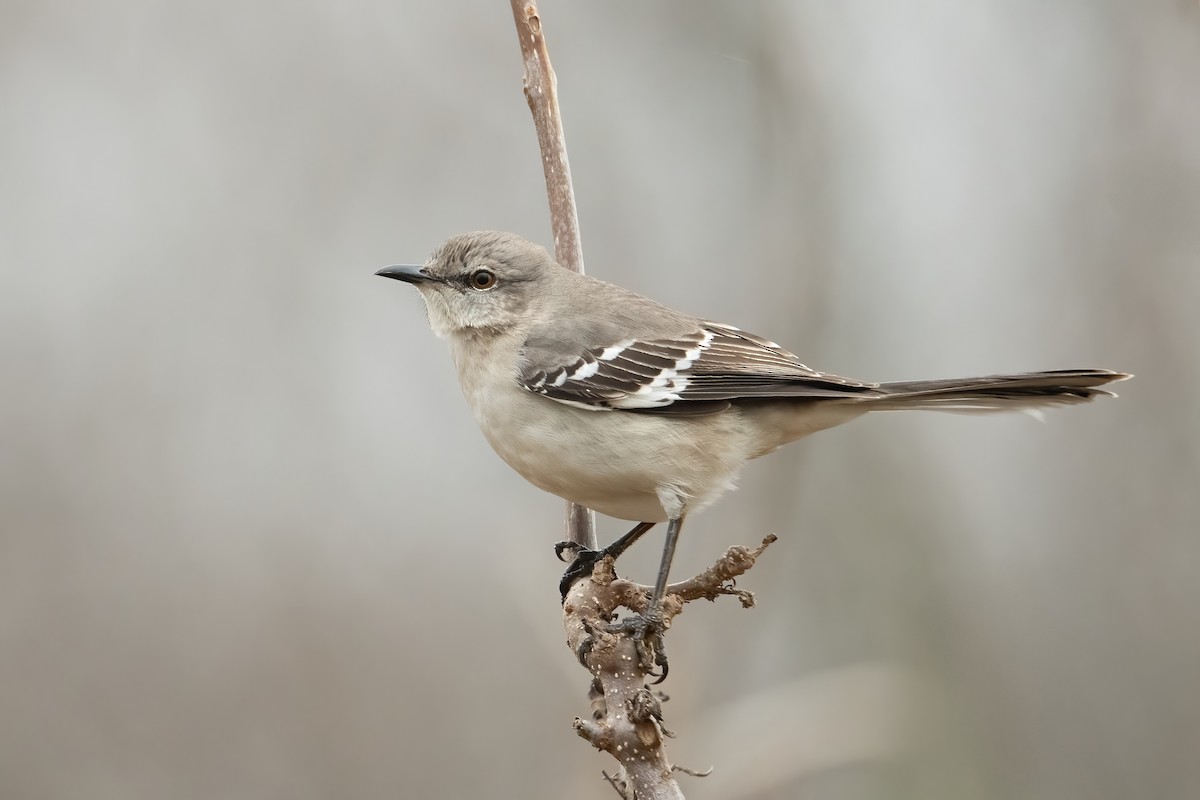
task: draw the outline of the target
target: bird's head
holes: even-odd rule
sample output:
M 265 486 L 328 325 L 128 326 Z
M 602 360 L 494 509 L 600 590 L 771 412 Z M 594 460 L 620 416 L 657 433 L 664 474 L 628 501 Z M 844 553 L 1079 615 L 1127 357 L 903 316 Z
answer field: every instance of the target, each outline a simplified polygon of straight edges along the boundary
M 423 265 L 394 265 L 380 270 L 375 274 L 411 283 L 419 289 L 426 304 L 431 327 L 438 336 L 445 336 L 473 331 L 504 331 L 525 315 L 537 294 L 537 285 L 546 279 L 550 270 L 558 269 L 545 249 L 514 234 L 488 231 L 461 234 L 451 238 L 438 247 Z

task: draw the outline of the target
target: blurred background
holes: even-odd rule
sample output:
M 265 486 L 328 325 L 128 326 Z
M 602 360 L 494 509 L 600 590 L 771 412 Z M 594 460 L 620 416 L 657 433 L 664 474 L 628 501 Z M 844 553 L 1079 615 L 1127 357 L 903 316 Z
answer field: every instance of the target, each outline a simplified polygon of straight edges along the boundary
M 221 4 L 183 0 L 6 0 L 0 11 L 0 790 L 2 798 L 607 798 L 610 762 L 570 732 L 589 682 L 564 645 L 551 544 L 561 537 L 562 502 L 525 484 L 490 452 L 461 400 L 445 345 L 428 332 L 417 293 L 371 274 L 390 262 L 421 260 L 448 235 L 481 227 L 512 230 L 549 244 L 548 210 L 509 4 L 307 0 Z M 876 798 L 1183 798 L 1200 783 L 1200 316 L 1200 9 L 1193 1 L 623 2 L 543 3 L 542 15 L 557 73 L 589 271 L 699 315 L 731 322 L 784 343 L 816 368 L 875 381 L 1049 368 L 1106 367 L 1138 373 L 1120 398 L 1033 418 L 882 414 L 812 438 L 750 466 L 739 491 L 688 525 L 675 574 L 696 572 L 731 544 L 782 538 L 742 583 L 760 598 L 752 612 L 729 602 L 691 607 L 671 631 L 671 756 L 713 777 L 683 780 L 689 798 L 868 800 Z M 662 533 L 631 552 L 623 572 L 650 581 Z M 625 525 L 601 519 L 605 541 Z

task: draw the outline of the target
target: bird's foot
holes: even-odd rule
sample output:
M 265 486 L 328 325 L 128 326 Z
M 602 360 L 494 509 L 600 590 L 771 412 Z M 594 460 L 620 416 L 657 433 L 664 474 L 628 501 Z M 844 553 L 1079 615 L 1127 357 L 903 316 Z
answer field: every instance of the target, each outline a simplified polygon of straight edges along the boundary
M 570 589 L 578 580 L 590 576 L 599 562 L 607 555 L 617 555 L 611 552 L 611 547 L 598 550 L 591 550 L 573 542 L 563 541 L 555 544 L 555 553 L 558 560 L 570 563 L 560 581 L 559 586 L 561 597 L 564 602 Z
M 667 630 L 661 608 L 649 609 L 643 614 L 629 616 L 609 625 L 607 630 L 611 633 L 626 634 L 632 638 L 635 644 L 640 665 L 648 675 L 656 676 L 655 684 L 663 682 L 667 676 L 669 667 L 663 634 Z
M 640 522 L 628 532 L 601 550 L 591 550 L 578 543 L 565 541 L 555 544 L 555 552 L 560 561 L 571 561 L 570 565 L 562 577 L 559 587 L 564 603 L 567 594 L 575 582 L 592 574 L 596 565 L 606 556 L 611 556 L 614 560 L 618 558 L 645 533 L 655 526 L 654 522 Z

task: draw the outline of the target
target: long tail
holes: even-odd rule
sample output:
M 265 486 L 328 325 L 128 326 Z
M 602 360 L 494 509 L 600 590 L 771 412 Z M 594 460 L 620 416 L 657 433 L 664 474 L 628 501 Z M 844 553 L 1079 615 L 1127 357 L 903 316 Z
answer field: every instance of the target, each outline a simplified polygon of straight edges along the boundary
M 1074 369 L 956 379 L 894 382 L 881 384 L 879 388 L 886 393 L 882 398 L 867 400 L 872 410 L 933 410 L 963 413 L 985 413 L 1027 409 L 1036 409 L 1087 402 L 1099 396 L 1116 396 L 1113 392 L 1098 387 L 1132 377 L 1128 374 L 1106 370 Z

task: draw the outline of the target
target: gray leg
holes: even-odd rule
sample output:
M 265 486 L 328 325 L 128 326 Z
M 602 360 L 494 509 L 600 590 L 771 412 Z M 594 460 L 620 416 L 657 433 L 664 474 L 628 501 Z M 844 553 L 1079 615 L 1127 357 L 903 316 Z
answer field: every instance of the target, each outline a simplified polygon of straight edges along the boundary
M 640 522 L 629 531 L 604 549 L 605 555 L 612 555 L 614 559 L 618 558 L 634 543 L 645 533 L 649 531 L 657 523 L 651 522 Z
M 646 618 L 653 623 L 661 621 L 661 608 L 664 595 L 674 554 L 683 522 L 683 517 L 669 519 L 662 557 L 653 592 L 645 614 Z
M 653 592 L 645 611 L 640 617 L 627 618 L 620 627 L 636 634 L 639 638 L 638 642 L 639 658 L 645 661 L 647 655 L 644 648 L 647 643 L 653 650 L 652 663 L 661 670 L 653 683 L 660 683 L 666 679 L 669 668 L 663 637 L 664 627 L 662 604 L 670 570 L 683 521 L 682 517 L 669 519 L 663 553 Z

